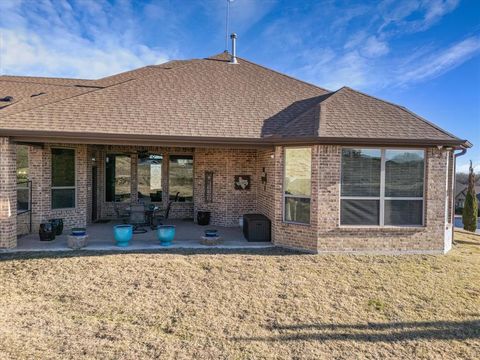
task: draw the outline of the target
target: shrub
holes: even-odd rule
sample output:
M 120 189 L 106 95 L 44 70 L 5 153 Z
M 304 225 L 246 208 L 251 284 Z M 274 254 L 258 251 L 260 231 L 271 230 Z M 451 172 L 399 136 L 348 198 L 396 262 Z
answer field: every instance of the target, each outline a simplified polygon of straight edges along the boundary
M 475 175 L 473 169 L 472 162 L 470 161 L 469 175 L 469 179 L 467 192 L 465 200 L 462 218 L 465 230 L 475 232 L 477 228 L 478 206 L 478 201 L 475 192 Z

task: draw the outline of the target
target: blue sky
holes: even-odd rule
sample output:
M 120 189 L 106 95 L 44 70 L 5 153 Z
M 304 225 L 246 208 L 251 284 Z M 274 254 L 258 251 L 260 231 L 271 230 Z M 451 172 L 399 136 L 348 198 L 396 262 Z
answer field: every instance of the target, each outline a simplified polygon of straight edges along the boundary
M 471 158 L 480 172 L 480 0 L 432 0 L 336 1 L 236 0 L 231 3 L 230 31 L 238 32 L 238 52 L 240 56 L 323 87 L 334 90 L 345 85 L 405 106 L 460 137 L 470 139 L 476 146 L 459 159 L 459 168 L 465 171 L 467 162 Z M 58 0 L 0 0 L 0 74 L 96 78 L 149 64 L 161 63 L 170 59 L 203 57 L 222 52 L 225 47 L 225 0 L 130 1 Z

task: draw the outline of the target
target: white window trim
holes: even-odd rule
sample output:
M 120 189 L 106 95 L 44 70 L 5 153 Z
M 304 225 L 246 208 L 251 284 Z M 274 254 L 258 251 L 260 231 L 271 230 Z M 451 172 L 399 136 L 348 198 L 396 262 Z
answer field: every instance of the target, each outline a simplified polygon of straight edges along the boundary
M 78 165 L 77 156 L 77 152 L 75 148 L 63 147 L 56 147 L 50 147 L 50 171 L 52 170 L 52 166 L 53 150 L 56 149 L 63 149 L 72 150 L 74 153 L 74 160 L 75 164 L 74 169 L 74 186 L 53 186 L 53 175 L 51 171 L 51 179 L 50 203 L 50 207 L 52 211 L 63 210 L 67 210 L 76 209 L 78 201 L 77 200 L 77 163 Z M 74 206 L 70 207 L 54 208 L 53 205 L 53 190 L 61 190 L 63 189 L 74 190 Z
M 313 165 L 312 161 L 313 157 L 313 148 L 310 146 L 289 146 L 287 147 L 283 147 L 283 166 L 282 177 L 283 175 L 282 184 L 282 219 L 283 223 L 297 225 L 310 226 L 312 217 L 311 199 L 312 197 L 312 177 Z M 286 149 L 310 149 L 310 164 L 311 168 L 310 171 L 310 196 L 286 194 L 285 191 L 286 186 L 285 182 L 286 178 Z M 309 199 L 310 204 L 309 223 L 287 220 L 285 218 L 286 214 L 285 207 L 286 198 Z
M 381 162 L 380 185 L 380 196 L 376 197 L 366 196 L 341 196 L 342 186 L 342 167 L 340 164 L 340 194 L 339 217 L 339 223 L 340 227 L 353 228 L 359 227 L 380 228 L 402 228 L 425 227 L 425 202 L 427 153 L 425 148 L 384 147 L 352 146 L 346 146 L 341 148 L 341 152 L 340 161 L 342 161 L 342 157 L 343 149 L 377 149 L 381 151 Z M 407 151 L 412 150 L 422 150 L 424 154 L 423 189 L 423 197 L 385 197 L 385 162 L 386 164 L 385 154 L 387 150 L 403 150 Z M 357 225 L 341 224 L 341 200 L 379 200 L 379 225 Z M 384 221 L 385 219 L 385 200 L 422 200 L 422 217 L 421 224 L 399 225 L 385 225 Z

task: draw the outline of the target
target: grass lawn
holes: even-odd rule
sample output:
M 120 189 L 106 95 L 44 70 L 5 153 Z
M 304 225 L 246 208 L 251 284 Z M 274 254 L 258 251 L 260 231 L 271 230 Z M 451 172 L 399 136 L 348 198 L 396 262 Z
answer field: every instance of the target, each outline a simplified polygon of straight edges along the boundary
M 120 359 L 158 358 L 235 359 L 320 359 L 325 358 L 352 359 L 363 358 L 480 359 L 480 236 L 457 234 L 458 243 L 448 255 L 371 256 L 309 255 L 272 250 L 249 253 L 111 253 L 77 252 L 58 254 L 0 255 L 0 358 L 72 359 L 85 358 Z

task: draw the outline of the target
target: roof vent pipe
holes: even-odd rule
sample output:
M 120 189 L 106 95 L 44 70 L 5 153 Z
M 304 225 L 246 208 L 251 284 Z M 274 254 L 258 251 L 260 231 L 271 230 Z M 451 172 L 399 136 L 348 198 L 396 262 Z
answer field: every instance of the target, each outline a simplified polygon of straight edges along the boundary
M 236 43 L 237 35 L 236 33 L 232 33 L 230 36 L 230 37 L 232 41 L 232 53 L 230 63 L 233 64 L 237 64 L 236 51 Z

